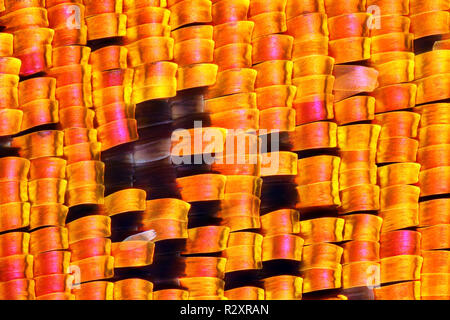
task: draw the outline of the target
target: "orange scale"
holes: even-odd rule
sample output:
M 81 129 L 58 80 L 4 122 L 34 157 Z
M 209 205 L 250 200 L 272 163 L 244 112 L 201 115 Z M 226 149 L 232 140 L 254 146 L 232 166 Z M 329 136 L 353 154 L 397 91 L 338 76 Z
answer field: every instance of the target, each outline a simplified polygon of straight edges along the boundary
M 306 270 L 313 268 L 331 268 L 335 265 L 340 264 L 343 252 L 343 249 L 339 246 L 333 244 L 325 243 L 320 243 L 303 247 L 302 261 L 302 265 L 299 271 Z
M 221 279 L 217 278 L 207 277 L 192 277 L 190 278 L 181 278 L 180 281 L 181 286 L 189 291 L 189 300 L 192 300 L 196 298 L 200 300 L 204 297 L 209 300 L 213 297 L 218 298 L 223 297 L 224 291 L 225 281 Z
M 252 65 L 252 47 L 250 44 L 240 43 L 235 43 L 233 44 L 228 44 L 214 50 L 214 63 L 219 66 L 219 72 L 230 69 L 239 68 L 250 68 Z
M 133 84 L 133 88 L 139 88 L 153 86 L 157 83 L 160 85 L 164 85 L 168 86 L 172 85 L 175 80 L 178 66 L 175 63 L 164 61 L 163 61 L 142 65 L 135 68 L 134 75 Z
M 178 64 L 181 67 L 193 64 L 200 63 L 212 63 L 214 59 L 214 41 L 207 39 L 190 39 L 175 43 L 174 48 L 174 62 Z
M 402 137 L 396 137 L 394 138 L 380 139 L 379 142 L 377 154 L 377 163 L 379 164 L 383 163 L 402 162 L 416 162 L 417 154 L 419 143 L 418 141 L 410 138 Z
M 28 189 L 30 202 L 34 205 L 38 205 L 50 203 L 58 203 L 63 204 L 65 200 L 65 195 L 67 184 L 67 180 L 59 179 L 46 178 L 44 179 L 34 180 L 29 182 Z
M 71 45 L 73 46 L 65 46 L 53 48 L 53 53 L 52 60 L 54 68 L 71 65 L 87 65 L 89 61 L 89 57 L 92 50 L 88 47 L 86 47 Z
M 32 206 L 30 214 L 30 229 L 35 230 L 44 227 L 65 227 L 66 218 L 68 213 L 68 208 L 61 204 L 44 204 L 42 205 L 36 205 Z
M 247 286 L 249 287 L 241 287 L 225 291 L 225 297 L 229 299 L 230 300 L 264 300 L 265 296 L 265 294 L 264 289 L 259 288 L 255 287 L 251 287 Z
M 286 7 L 286 14 L 288 20 L 297 16 L 308 13 L 315 12 L 325 13 L 324 0 L 287 0 Z
M 416 55 L 412 52 L 400 51 L 392 51 L 390 52 L 383 52 L 372 54 L 372 55 L 369 61 L 369 64 L 374 67 L 378 66 L 378 65 L 397 60 L 407 60 L 414 61 Z
M 297 209 L 319 209 L 336 208 L 341 205 L 341 200 L 340 200 L 338 187 L 336 182 L 320 182 L 316 183 L 300 186 L 296 188 L 298 195 L 298 200 L 296 206 Z
M 300 216 L 298 211 L 285 209 L 272 212 L 265 215 L 261 216 L 261 232 L 264 236 L 268 236 L 280 234 L 298 234 L 300 231 Z
M 328 242 L 329 243 L 337 243 L 343 241 L 344 219 L 336 218 L 317 218 L 317 219 L 301 221 L 300 224 L 300 231 L 299 236 L 305 241 L 303 245 L 312 245 L 312 244 Z
M 0 181 L 28 181 L 28 175 L 30 168 L 30 161 L 23 158 L 13 157 L 0 158 Z
M 136 189 L 125 189 L 109 195 L 105 198 L 105 208 L 107 216 L 112 216 L 123 213 L 130 212 L 138 212 L 146 210 L 146 199 L 147 195 L 144 190 Z
M 252 36 L 252 39 L 256 39 L 265 36 L 275 34 L 287 32 L 286 15 L 284 12 L 266 12 L 251 17 L 247 20 L 254 22 L 255 24 Z
M 223 254 L 226 258 L 226 267 L 225 272 L 228 273 L 240 271 L 257 270 L 262 269 L 261 252 L 261 246 L 257 246 L 241 245 L 242 246 L 229 247 L 225 250 Z
M 75 107 L 70 107 L 60 110 L 59 114 L 61 127 L 64 129 L 71 128 L 81 128 L 92 129 L 94 126 L 94 118 L 96 114 L 94 111 L 80 106 L 73 106 Z
M 369 94 L 376 99 L 375 108 L 375 113 L 382 113 L 390 111 L 402 110 L 411 108 L 415 107 L 416 102 L 416 98 L 417 86 L 414 84 L 396 84 L 376 89 L 373 93 Z
M 234 110 L 217 113 L 211 115 L 211 125 L 217 127 L 228 129 L 239 129 L 252 131 L 256 131 L 259 127 L 259 110 L 253 109 L 242 109 L 240 110 Z
M 128 50 L 123 46 L 107 46 L 91 53 L 89 62 L 92 66 L 94 72 L 99 70 L 99 72 L 104 71 L 116 69 L 127 69 L 127 58 Z
M 355 241 L 346 242 L 343 246 L 343 258 L 342 262 L 344 265 L 357 262 L 361 262 L 365 261 L 370 262 L 378 262 L 380 259 L 380 244 L 375 241 L 362 241 L 359 240 Z
M 422 300 L 448 300 L 450 293 L 450 278 L 448 274 L 422 274 L 421 281 L 422 286 L 421 287 L 421 294 Z
M 89 258 L 72 263 L 71 266 L 78 267 L 80 270 L 80 279 L 79 279 L 81 283 L 94 281 L 99 280 L 105 280 L 114 277 L 114 258 L 110 256 L 99 256 Z
M 420 226 L 424 227 L 429 226 L 441 224 L 448 224 L 450 221 L 450 216 L 448 210 L 450 206 L 450 199 L 443 198 L 441 199 L 437 199 L 421 202 L 419 205 L 419 214 Z
M 60 274 L 53 274 L 51 275 L 42 276 L 38 277 L 35 277 L 35 284 L 36 296 L 38 297 L 50 294 L 63 292 L 66 293 L 70 293 L 73 284 L 74 278 L 72 275 Z
M 70 190 L 67 191 L 67 203 L 68 207 L 72 207 L 80 205 L 100 205 L 104 203 L 104 195 L 105 189 L 104 185 L 90 185 Z
M 94 0 L 84 0 L 84 3 L 86 7 L 86 15 L 87 17 L 104 13 L 122 13 L 122 2 L 120 1 L 112 0 L 108 0 L 99 2 Z
M 22 255 L 26 255 L 29 253 L 29 249 L 30 237 L 29 233 L 17 232 L 13 232 L 11 233 L 7 233 L 0 236 L 0 258 L 4 258 L 9 256 Z
M 342 268 L 340 264 L 338 264 L 333 267 L 327 268 L 316 268 L 306 269 L 301 272 L 303 279 L 303 293 L 309 293 L 318 291 L 336 289 L 341 288 L 342 284 L 341 282 L 342 274 Z
M 74 288 L 73 292 L 75 296 L 76 300 L 113 300 L 114 296 L 114 283 L 105 281 L 95 281 L 91 282 L 82 284 L 77 288 Z
M 381 232 L 386 233 L 392 231 L 398 230 L 415 227 L 419 226 L 419 211 L 417 207 L 412 208 L 400 208 L 385 210 L 379 212 L 379 216 L 383 219 L 383 226 Z
M 88 29 L 87 34 L 87 40 L 90 41 L 102 39 L 107 38 L 122 37 L 126 35 L 127 16 L 123 14 L 111 13 L 105 13 L 92 16 L 86 18 L 86 25 Z
M 300 40 L 294 41 L 292 49 L 292 58 L 295 59 L 312 55 L 320 55 L 329 56 L 329 38 L 324 36 L 316 35 L 310 35 Z
M 95 114 L 95 118 L 98 126 L 103 126 L 108 123 L 120 120 L 127 119 L 135 119 L 135 105 L 128 105 L 122 102 L 120 102 L 97 108 L 96 107 Z
M 252 12 L 253 2 L 249 2 L 248 0 L 224 0 L 220 1 L 217 1 L 212 4 L 212 21 L 214 25 L 218 25 L 229 22 L 242 21 L 247 20 L 247 13 L 249 12 L 250 16 L 254 15 L 254 12 Z M 283 10 L 272 10 L 275 11 L 285 11 Z M 250 12 L 248 11 L 250 6 Z
M 450 143 L 450 126 L 445 124 L 440 125 L 432 125 L 419 129 L 419 135 L 420 147 L 428 147 L 436 145 L 442 145 Z
M 0 55 L 0 73 L 4 74 L 19 75 L 21 65 L 21 61 L 19 59 L 12 57 L 1 57 Z
M 59 102 L 60 109 L 63 109 L 75 106 L 83 106 L 87 108 L 92 108 L 92 94 L 90 88 L 84 84 L 80 83 L 57 88 L 56 91 L 56 97 Z
M 23 113 L 21 110 L 11 109 L 4 109 L 0 111 L 0 136 L 10 136 L 19 133 L 21 129 L 21 125 L 23 117 Z
M 341 151 L 362 150 L 373 150 L 376 148 L 381 127 L 379 125 L 365 124 L 357 124 L 355 125 L 339 127 L 338 130 L 338 137 L 339 147 Z
M 413 185 L 418 183 L 419 179 L 419 174 L 421 167 L 419 163 L 399 163 L 387 165 L 382 167 L 378 168 L 378 178 L 380 187 L 384 188 L 386 187 L 398 185 Z
M 421 121 L 420 125 L 422 128 L 437 124 L 450 124 L 450 103 L 437 103 L 435 104 L 430 104 L 418 107 L 416 109 L 421 115 Z
M 4 14 L 18 10 L 20 9 L 34 7 L 45 7 L 45 1 L 41 0 L 31 0 L 18 2 L 13 0 L 6 0 L 2 1 L 2 5 L 3 5 L 5 10 L 1 13 Z
M 36 300 L 57 301 L 62 301 L 71 300 L 75 300 L 75 295 L 68 293 L 59 292 L 57 293 L 53 293 L 36 297 Z
M 83 240 L 98 238 L 107 238 L 111 236 L 111 220 L 108 216 L 94 215 L 90 215 L 71 222 L 66 225 L 68 232 L 68 240 L 70 245 Z
M 260 112 L 260 122 L 259 127 L 260 129 L 259 134 L 277 132 L 284 131 L 291 132 L 295 130 L 296 118 L 296 111 L 293 109 L 284 107 L 274 108 L 265 109 Z
M 54 35 L 52 44 L 54 48 L 58 48 L 64 46 L 71 46 L 75 45 L 84 46 L 87 44 L 87 25 L 83 25 L 79 28 L 67 28 L 63 27 L 54 29 L 55 33 Z
M 183 221 L 187 221 L 188 213 L 190 209 L 191 205 L 181 200 L 175 199 L 158 199 L 156 200 L 147 201 L 145 210 L 143 214 L 143 219 L 153 220 L 162 219 L 171 219 Z
M 363 261 L 361 262 L 356 262 L 348 264 L 343 266 L 342 275 L 342 288 L 345 289 L 357 288 L 366 286 L 371 287 L 375 287 L 380 286 L 379 278 L 372 276 L 378 274 L 379 274 L 380 266 L 378 262 Z
M 11 57 L 13 54 L 13 43 L 14 37 L 12 34 L 6 33 L 0 33 L 0 56 L 3 58 L 7 57 Z
M 338 178 L 340 163 L 341 161 L 339 157 L 324 155 L 320 156 L 315 156 L 302 159 L 298 160 L 298 174 L 296 180 L 297 185 L 301 186 L 315 183 L 320 182 L 332 181 L 336 181 Z
M 27 135 L 19 137 L 13 139 L 12 144 L 13 148 L 20 148 L 20 152 L 21 157 L 27 158 L 31 160 L 36 159 L 42 157 L 62 156 L 63 142 L 63 135 L 64 135 L 62 131 L 38 131 L 40 132 L 31 133 Z M 38 148 L 36 147 L 33 148 L 33 146 L 38 146 Z
M 355 13 L 350 13 L 332 17 L 328 18 L 328 25 L 330 40 L 334 40 L 355 37 L 370 37 L 370 22 L 371 16 L 369 13 L 361 12 L 357 12 Z M 325 36 L 328 34 L 324 34 Z
M 421 276 L 421 267 L 424 259 L 420 256 L 402 255 L 398 256 L 381 259 L 381 266 L 380 271 L 381 284 L 391 283 L 405 281 L 411 281 L 420 280 Z
M 127 27 L 130 28 L 145 24 L 152 23 L 158 23 L 164 25 L 168 25 L 169 23 L 170 11 L 166 9 L 162 8 L 158 6 L 139 6 L 141 7 L 131 9 L 126 11 L 127 19 Z
M 289 139 L 293 147 L 292 148 L 293 151 L 300 151 L 312 149 L 322 149 L 337 148 L 337 132 L 338 126 L 333 122 L 316 122 L 314 123 L 306 124 L 295 128 L 295 131 L 290 134 Z
M 374 28 L 370 29 L 371 37 L 376 36 L 384 34 L 395 33 L 405 33 L 405 34 L 409 33 L 411 23 L 410 18 L 402 15 L 394 14 L 387 14 L 382 11 L 384 15 L 379 17 L 380 24 L 380 28 Z
M 30 26 L 37 27 L 48 27 L 49 23 L 47 15 L 47 10 L 42 7 L 25 7 L 20 9 L 12 11 L 1 16 L 0 19 L 0 25 L 6 26 L 5 32 L 9 32 L 20 29 L 23 29 Z
M 106 124 L 97 128 L 98 134 L 99 142 L 101 142 L 102 151 L 104 151 L 120 145 L 138 140 L 137 124 L 136 120 L 132 119 L 123 119 L 112 122 Z
M 60 122 L 59 115 L 58 102 L 55 100 L 47 100 L 35 100 L 26 104 L 25 104 L 20 107 L 23 112 L 23 119 L 21 125 L 21 131 L 25 131 L 31 128 L 37 127 L 42 125 L 51 124 L 55 124 Z
M 49 227 L 47 228 L 41 229 L 34 231 L 30 233 L 30 254 L 35 255 L 46 252 L 51 251 L 64 250 L 68 249 L 68 232 L 66 228 L 60 227 Z
M 188 238 L 188 226 L 186 221 L 182 221 L 173 219 L 156 219 L 154 220 L 142 220 L 140 223 L 140 231 L 144 233 L 144 234 L 150 230 L 154 230 L 156 232 L 156 236 L 152 241 L 157 242 L 165 240 L 182 239 L 184 240 Z
M 411 281 L 407 282 L 389 285 L 377 288 L 374 289 L 375 297 L 376 300 L 421 300 L 421 293 L 420 295 L 421 287 L 421 281 Z
M 261 163 L 261 177 L 276 176 L 296 176 L 298 172 L 298 154 L 291 152 L 287 152 L 279 151 L 277 152 L 273 152 L 262 154 Z
M 71 262 L 74 262 L 97 256 L 111 256 L 111 240 L 106 238 L 91 238 L 89 239 L 82 240 L 73 243 L 68 246 L 71 252 Z
M 350 0 L 343 3 L 341 1 L 337 0 L 325 0 L 324 3 L 325 5 L 325 9 L 328 16 L 331 17 L 348 13 L 359 12 L 364 12 L 365 10 L 365 5 L 366 1 L 364 0 Z
M 190 293 L 186 290 L 176 289 L 167 289 L 163 290 L 155 291 L 153 295 L 153 300 L 188 300 L 189 294 Z
M 433 226 L 421 229 L 418 230 L 422 236 L 422 242 L 421 246 L 423 250 L 433 250 L 450 249 L 450 225 L 446 224 L 441 224 L 439 225 Z
M 39 78 L 34 78 L 20 82 L 19 87 L 19 99 L 20 105 L 24 105 L 30 102 L 37 100 L 47 99 L 50 100 L 55 100 L 56 96 L 55 94 L 56 90 L 56 79 L 49 77 L 37 77 Z
M 187 202 L 208 201 L 224 200 L 224 192 L 226 181 L 226 176 L 210 174 L 205 174 L 203 175 L 196 175 L 188 177 L 180 178 L 176 179 L 177 187 L 181 193 L 182 200 Z
M 140 40 L 150 37 L 170 37 L 170 32 L 171 30 L 169 26 L 161 23 L 145 23 L 147 24 L 142 24 L 132 27 L 127 28 L 126 35 L 124 38 L 124 44 L 127 45 Z
M 47 7 L 47 12 L 49 23 L 49 27 L 53 29 L 60 27 L 64 27 L 68 28 L 78 23 L 81 24 L 81 22 L 85 20 L 85 13 L 88 8 L 81 4 L 67 3 L 62 3 L 51 7 Z M 78 14 L 77 18 L 74 18 L 74 14 Z
M 340 190 L 346 189 L 350 187 L 362 184 L 376 184 L 377 181 L 376 176 L 376 172 L 375 168 L 370 170 L 364 169 L 358 169 L 343 171 L 340 173 L 339 180 L 339 186 Z
M 400 33 L 391 33 L 372 37 L 372 44 L 371 53 L 374 54 L 383 52 L 398 51 L 403 51 L 412 52 L 413 50 L 414 35 L 411 33 Z
M 420 115 L 416 113 L 410 112 L 393 112 L 389 113 L 376 115 L 374 123 L 381 125 L 382 127 L 380 135 L 380 139 L 395 137 L 406 137 L 413 138 L 417 137 L 418 133 L 418 129 L 420 120 Z
M 380 190 L 378 186 L 372 185 L 358 185 L 342 190 L 340 193 L 342 204 L 340 211 L 341 214 L 344 214 L 361 211 L 377 211 L 380 207 L 379 202 L 379 198 Z
M 81 161 L 96 160 L 100 160 L 101 143 L 96 142 L 86 142 L 64 147 L 64 155 L 67 159 L 67 164 L 75 163 Z
M 212 22 L 212 5 L 211 1 L 207 0 L 183 0 L 176 3 L 172 5 L 169 4 L 170 13 L 170 25 L 172 29 L 176 29 L 183 26 L 195 23 L 207 23 Z M 193 7 L 196 10 L 192 10 Z
M 418 149 L 418 161 L 422 166 L 422 170 L 426 170 L 438 167 L 450 166 L 450 145 L 434 145 Z
M 244 93 L 220 97 L 208 100 L 206 100 L 204 108 L 205 112 L 212 113 L 212 114 L 237 109 L 256 109 L 257 105 L 256 98 L 256 93 L 251 92 L 247 93 Z
M 449 273 L 449 267 L 450 251 L 427 251 L 425 250 L 421 253 L 424 259 L 422 269 L 422 274 L 430 274 L 445 273 Z
M 54 33 L 53 29 L 47 28 L 43 28 L 36 27 L 32 28 L 33 32 L 30 32 L 28 28 L 18 30 L 13 32 L 14 38 L 14 54 L 27 50 L 34 51 L 41 46 L 49 45 L 52 44 Z
M 336 64 L 340 64 L 344 63 L 360 61 L 369 59 L 371 55 L 371 44 L 372 40 L 368 37 L 353 37 L 330 41 L 329 46 L 329 55 L 335 59 Z
M 68 65 L 70 66 L 65 66 L 49 69 L 48 75 L 56 79 L 56 87 L 62 87 L 68 85 L 80 83 L 85 83 L 89 88 L 91 85 L 92 67 L 89 65 Z
M 20 125 L 22 121 L 23 112 L 18 112 L 18 110 L 13 110 L 19 108 L 19 92 L 17 87 L 0 87 L 0 109 L 3 113 L 3 117 L 10 115 L 15 117 L 12 118 L 16 118 L 20 121 L 15 125 L 8 124 L 5 118 L 2 122 L 2 131 L 6 133 L 11 130 L 13 130 L 18 126 L 20 130 Z
M 307 76 L 312 75 L 332 75 L 334 68 L 334 59 L 331 57 L 320 55 L 313 55 L 309 56 L 303 57 L 293 60 L 293 78 L 298 78 Z
M 281 276 L 276 276 L 269 278 L 265 278 L 263 281 L 265 292 L 265 300 L 302 300 L 303 284 L 303 278 L 299 277 L 287 275 L 283 275 Z
M 330 94 L 314 94 L 312 95 L 307 95 L 296 99 L 293 103 L 293 107 L 296 112 L 296 125 L 301 125 L 313 122 L 325 120 L 334 120 L 334 115 L 333 104 L 334 96 Z
M 378 65 L 374 68 L 379 72 L 378 80 L 380 88 L 381 87 L 394 84 L 409 82 L 414 80 L 414 62 L 410 60 L 395 60 L 397 61 L 392 61 Z
M 219 154 L 224 152 L 224 146 L 227 141 L 227 129 L 211 127 L 206 128 L 197 128 L 186 130 L 173 131 L 172 136 L 171 152 L 172 156 L 182 157 L 186 156 L 202 154 L 206 154 L 210 155 L 215 154 Z M 201 140 L 201 144 L 197 143 Z
M 14 280 L 25 279 L 33 279 L 33 255 L 14 255 L 12 256 L 0 258 L 0 272 L 1 270 L 0 278 L 1 282 L 6 282 Z
M 395 1 L 385 0 L 368 0 L 367 3 L 367 7 L 369 7 L 373 5 L 377 5 L 381 10 L 383 12 L 385 12 L 385 14 L 394 15 L 408 15 L 409 13 L 409 5 L 410 1 L 408 0 Z
M 0 205 L 0 231 L 2 232 L 15 230 L 24 228 L 30 225 L 30 205 L 27 201 L 23 203 L 9 203 Z
M 305 36 L 316 35 L 327 37 L 329 36 L 327 18 L 326 14 L 322 13 L 307 13 L 295 17 L 287 21 L 287 34 L 293 36 L 295 40 L 302 40 Z
M 276 85 L 274 86 L 264 87 L 256 89 L 256 104 L 259 110 L 264 110 L 276 107 L 281 107 L 292 108 L 297 89 L 295 86 L 285 85 Z
M 190 277 L 210 277 L 223 278 L 225 274 L 225 270 L 227 262 L 227 258 L 217 257 L 187 257 L 184 259 L 185 265 L 184 272 L 185 276 Z
M 175 43 L 193 39 L 200 39 L 213 40 L 214 27 L 210 25 L 193 25 L 191 26 L 187 26 L 172 31 L 170 36 L 174 39 Z
M 161 61 L 169 61 L 173 59 L 174 47 L 174 39 L 167 37 L 149 37 L 136 42 L 126 46 L 128 50 L 128 63 L 130 67 L 136 67 L 140 65 L 145 64 Z
M 293 65 L 292 61 L 280 60 L 274 60 L 261 63 L 253 67 L 258 73 L 256 79 L 255 88 L 267 87 L 271 86 L 280 85 L 291 85 Z
M 421 188 L 421 196 L 424 197 L 432 195 L 439 195 L 446 194 L 450 193 L 450 186 L 447 182 L 447 179 L 450 175 L 450 167 L 440 167 L 422 171 L 420 174 L 419 180 L 419 184 Z
M 210 99 L 232 94 L 251 92 L 253 92 L 257 74 L 257 71 L 247 68 L 241 69 L 233 69 L 222 71 L 217 74 L 217 81 L 213 86 L 209 87 L 207 92 L 205 96 L 206 99 Z
M 367 214 L 354 214 L 344 217 L 345 222 L 344 231 L 344 241 L 371 241 L 378 242 L 383 220 L 379 217 L 375 215 Z
M 114 300 L 152 300 L 153 294 L 153 284 L 148 281 L 140 279 L 127 279 L 125 280 L 118 281 L 114 283 Z
M 254 23 L 250 21 L 233 21 L 214 26 L 213 33 L 213 39 L 215 42 L 215 47 L 219 48 L 228 44 L 237 43 L 243 43 L 250 44 L 252 40 L 252 35 L 254 27 Z
M 253 49 L 252 53 L 253 65 L 266 61 L 275 60 L 292 60 L 293 43 L 294 39 L 292 36 L 281 34 L 270 34 L 268 35 L 262 36 L 252 42 Z
M 423 242 L 423 237 L 420 232 L 405 230 L 401 230 L 399 231 L 395 231 L 382 234 L 380 240 L 380 255 L 381 259 L 391 257 L 397 256 L 414 255 L 421 255 L 421 248 L 425 249 L 421 243 L 421 239 Z
M 14 56 L 22 61 L 20 76 L 28 76 L 42 72 L 46 72 L 51 66 L 52 45 L 46 45 L 37 49 L 27 49 L 20 52 L 14 54 Z
M 16 202 L 24 202 L 28 201 L 27 186 L 27 181 L 2 181 L 0 184 L 0 204 L 4 204 Z
M 231 154 L 224 156 L 217 156 L 212 166 L 213 171 L 227 176 L 227 186 L 231 186 L 231 183 L 228 183 L 228 177 L 232 177 L 232 175 L 239 175 L 243 178 L 254 179 L 260 175 L 261 163 L 261 158 L 259 155 L 251 154 Z M 241 192 L 248 192 L 243 186 Z M 244 180 L 242 183 L 246 185 L 247 181 Z M 261 192 L 256 188 L 254 192 Z M 253 188 L 249 189 L 253 191 Z M 231 191 L 226 193 L 232 193 Z
M 262 179 L 257 176 L 233 175 L 228 175 L 225 190 L 225 194 L 244 193 L 248 193 L 257 197 L 260 197 L 262 184 Z
M 338 125 L 344 125 L 353 123 L 357 122 L 375 120 L 375 109 L 376 99 L 372 97 L 366 96 L 355 96 L 339 101 L 334 104 L 334 114 Z
M 139 267 L 151 265 L 153 262 L 153 258 L 155 247 L 154 242 L 146 241 L 126 241 L 118 243 L 112 243 L 112 248 L 111 253 L 114 258 L 114 268 L 120 268 Z
M 417 104 L 429 103 L 450 98 L 449 84 L 450 80 L 450 73 L 443 74 L 439 74 L 430 76 L 416 81 L 415 83 L 417 86 L 417 96 L 416 100 Z
M 285 12 L 286 8 L 287 1 L 285 0 L 278 1 L 264 0 L 252 0 L 251 2 L 250 0 L 249 12 L 249 16 L 251 17 L 262 13 L 271 12 Z
M 414 35 L 414 39 L 419 39 L 425 37 L 435 35 L 439 35 L 448 34 L 450 31 L 449 25 L 450 23 L 450 12 L 446 11 L 433 11 L 429 12 L 424 12 L 412 15 L 410 15 L 411 23 L 411 31 Z
M 36 300 L 35 291 L 35 284 L 34 280 L 24 279 L 16 280 L 0 283 L 0 298 L 3 300 Z
M 209 226 L 205 227 L 202 227 L 190 229 L 188 231 L 188 237 L 184 254 L 193 254 L 204 253 L 202 254 L 211 253 L 215 253 L 223 251 L 227 248 L 227 244 L 230 232 L 230 230 L 228 227 L 220 226 Z

